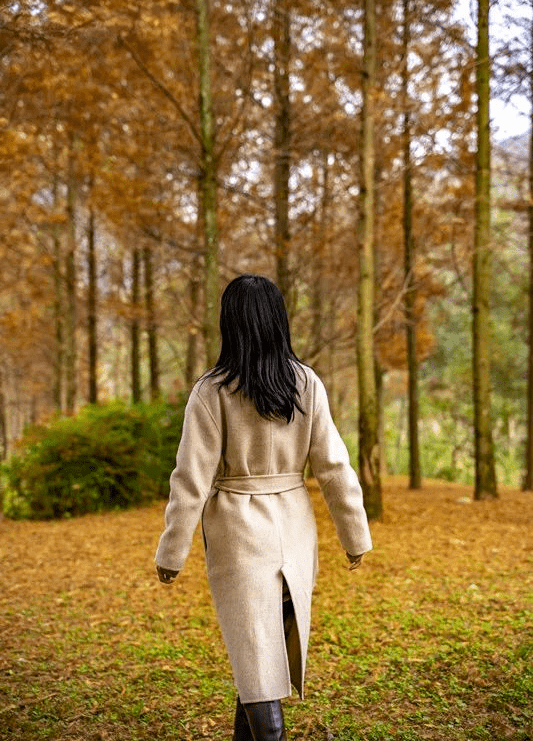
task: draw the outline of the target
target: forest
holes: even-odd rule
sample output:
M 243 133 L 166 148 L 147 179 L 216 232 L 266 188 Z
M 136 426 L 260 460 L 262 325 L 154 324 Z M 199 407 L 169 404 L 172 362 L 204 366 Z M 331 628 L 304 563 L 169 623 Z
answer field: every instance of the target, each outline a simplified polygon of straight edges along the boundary
M 0 738 L 21 741 L 223 741 L 231 737 L 236 693 L 204 570 L 202 529 L 197 529 L 188 561 L 173 587 L 157 582 L 154 560 L 188 390 L 217 357 L 219 297 L 229 281 L 242 272 L 263 273 L 281 286 L 289 313 L 294 349 L 324 380 L 334 416 L 361 481 L 374 544 L 359 570 L 350 571 L 316 480 L 306 480 L 317 522 L 320 568 L 314 593 L 305 700 L 284 700 L 288 738 L 295 741 L 529 741 L 533 738 L 533 544 L 533 0 L 6 0 L 0 3 L 0 502 Z M 524 122 L 520 134 L 501 136 L 501 111 Z
M 523 98 L 533 104 L 533 20 L 530 0 L 479 1 L 466 8 L 477 31 L 473 39 L 455 0 L 152 0 L 15 0 L 1 4 L 0 207 L 0 451 L 8 460 L 28 426 L 75 415 L 88 406 L 121 401 L 128 405 L 178 399 L 217 357 L 219 295 L 228 281 L 243 271 L 264 274 L 278 282 L 288 305 L 295 352 L 324 378 L 335 419 L 360 469 L 370 516 L 380 517 L 380 475 L 408 474 L 413 488 L 426 476 L 474 485 L 477 498 L 496 497 L 498 483 L 533 488 L 532 296 L 533 292 L 533 165 L 529 135 L 501 140 L 492 132 L 489 101 Z M 504 38 L 491 31 L 495 11 L 508 32 Z

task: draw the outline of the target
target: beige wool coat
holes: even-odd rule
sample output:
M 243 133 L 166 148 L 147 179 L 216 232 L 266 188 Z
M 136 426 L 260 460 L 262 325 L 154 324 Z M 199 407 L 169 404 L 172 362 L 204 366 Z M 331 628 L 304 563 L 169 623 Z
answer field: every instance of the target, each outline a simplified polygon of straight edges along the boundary
M 356 556 L 370 550 L 372 545 L 359 482 L 349 463 L 347 450 L 331 418 L 324 386 L 312 369 L 298 365 L 298 386 L 303 414 L 296 409 L 293 421 L 263 419 L 242 393 L 232 394 L 228 388 L 218 389 L 216 378 L 205 378 L 196 383 L 188 400 L 176 466 L 170 478 L 170 497 L 165 513 L 165 527 L 158 545 L 155 563 L 166 569 L 181 570 L 187 558 L 196 526 L 202 520 L 208 578 L 239 696 L 243 703 L 273 700 L 291 695 L 291 682 L 302 697 L 310 625 L 311 597 L 318 568 L 316 523 L 310 499 L 302 478 L 307 459 L 320 485 L 344 550 Z M 286 641 L 284 634 L 282 603 L 283 576 L 289 586 L 296 619 Z

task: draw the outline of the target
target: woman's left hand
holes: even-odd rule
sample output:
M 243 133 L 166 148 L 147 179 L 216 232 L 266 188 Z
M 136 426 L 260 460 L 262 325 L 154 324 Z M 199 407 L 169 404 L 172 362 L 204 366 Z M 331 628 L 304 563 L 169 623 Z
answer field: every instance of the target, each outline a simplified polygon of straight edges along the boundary
M 171 584 L 175 579 L 179 573 L 179 571 L 169 570 L 170 569 L 165 569 L 157 565 L 156 568 L 159 579 L 161 583 L 167 584 Z
M 349 561 L 350 561 L 349 570 L 353 570 L 358 569 L 361 564 L 363 557 L 364 554 L 357 555 L 353 555 L 346 552 L 346 555 Z

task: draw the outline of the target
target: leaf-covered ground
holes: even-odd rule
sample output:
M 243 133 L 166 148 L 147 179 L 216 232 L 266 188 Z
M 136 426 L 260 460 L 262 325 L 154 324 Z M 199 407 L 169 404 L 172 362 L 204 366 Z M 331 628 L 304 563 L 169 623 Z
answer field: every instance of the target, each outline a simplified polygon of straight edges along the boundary
M 421 492 L 408 492 L 404 479 L 388 479 L 384 491 L 385 519 L 372 525 L 375 548 L 358 571 L 349 573 L 320 494 L 312 488 L 319 528 L 321 569 L 315 594 L 306 699 L 284 701 L 290 741 L 379 741 L 396 740 L 524 741 L 533 739 L 533 495 L 503 488 L 499 501 L 470 503 L 470 488 L 429 481 Z M 152 559 L 162 523 L 163 502 L 141 509 L 56 522 L 0 522 L 0 738 L 21 741 L 145 741 L 230 740 L 235 690 L 207 587 L 199 533 L 186 567 L 176 583 L 169 588 L 156 581 Z

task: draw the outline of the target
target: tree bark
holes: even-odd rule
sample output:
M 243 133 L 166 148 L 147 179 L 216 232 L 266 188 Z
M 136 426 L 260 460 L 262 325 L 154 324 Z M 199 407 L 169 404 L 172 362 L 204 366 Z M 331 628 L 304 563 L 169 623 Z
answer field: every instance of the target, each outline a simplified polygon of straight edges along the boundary
M 191 266 L 191 271 L 188 288 L 189 294 L 189 305 L 190 319 L 188 327 L 187 350 L 186 358 L 185 379 L 187 387 L 192 386 L 196 378 L 198 361 L 198 334 L 197 309 L 200 296 L 200 282 L 199 275 L 198 258 L 194 256 Z
M 196 0 L 197 43 L 200 95 L 200 124 L 202 149 L 201 158 L 200 190 L 201 194 L 200 203 L 202 211 L 204 232 L 204 333 L 207 365 L 211 368 L 215 363 L 218 355 L 219 295 L 217 202 L 217 191 L 215 147 L 216 134 L 212 99 L 209 24 L 209 0 Z
M 416 317 L 415 313 L 416 291 L 414 271 L 415 261 L 415 249 L 412 224 L 413 205 L 412 184 L 411 137 L 410 107 L 408 89 L 409 78 L 408 59 L 410 39 L 410 0 L 403 0 L 403 35 L 402 86 L 403 108 L 403 168 L 404 202 L 403 207 L 404 263 L 405 289 L 404 306 L 406 325 L 406 334 L 408 382 L 409 479 L 409 486 L 412 490 L 421 488 L 421 480 L 420 457 L 418 427 L 419 413 L 418 366 L 416 340 Z
M 97 309 L 96 305 L 97 291 L 96 261 L 95 246 L 95 220 L 93 208 L 91 207 L 89 213 L 89 218 L 87 235 L 88 245 L 88 354 L 89 376 L 88 399 L 90 404 L 96 404 L 98 400 L 97 381 Z
M 1 446 L 0 455 L 0 460 L 4 460 L 7 458 L 9 446 L 8 441 L 7 419 L 6 408 L 6 403 L 3 380 L 3 375 L 0 368 L 0 442 Z
M 293 298 L 291 294 L 292 285 L 289 260 L 290 244 L 289 209 L 290 149 L 291 144 L 290 125 L 291 114 L 290 107 L 290 87 L 289 72 L 291 40 L 290 35 L 290 12 L 287 0 L 276 0 L 274 7 L 273 26 L 274 50 L 274 90 L 275 112 L 274 145 L 274 186 L 275 232 L 274 239 L 277 283 L 284 296 L 288 311 L 292 315 L 293 305 Z
M 58 224 L 54 224 L 52 233 L 53 251 L 52 263 L 54 286 L 54 301 L 53 310 L 54 316 L 55 340 L 54 379 L 52 392 L 54 405 L 57 411 L 63 411 L 63 374 L 64 352 L 64 325 L 63 296 L 62 255 L 60 233 L 60 228 Z M 54 205 L 57 209 L 58 199 L 58 184 L 57 177 L 54 177 L 53 190 Z
M 375 376 L 373 328 L 375 287 L 374 282 L 374 166 L 375 162 L 374 139 L 374 105 L 376 78 L 376 21 L 375 0 L 364 0 L 364 48 L 362 90 L 363 96 L 360 166 L 360 199 L 361 203 L 359 227 L 359 267 L 357 341 L 359 408 L 359 470 L 366 509 L 369 519 L 379 519 L 382 514 L 382 499 L 380 469 L 379 423 L 378 403 Z
M 490 128 L 489 109 L 490 87 L 489 26 L 489 0 L 478 0 L 478 36 L 476 78 L 477 100 L 477 137 L 476 182 L 473 270 L 473 381 L 475 448 L 475 499 L 496 498 L 497 494 L 490 403 L 490 341 L 489 304 L 491 272 L 490 187 L 491 183 L 490 164 Z
M 326 375 L 324 364 L 325 349 L 324 344 L 324 329 L 327 313 L 327 298 L 324 288 L 326 260 L 325 250 L 327 235 L 327 218 L 329 194 L 327 150 L 323 150 L 322 154 L 319 172 L 321 176 L 320 191 L 320 206 L 318 216 L 318 223 L 315 228 L 316 235 L 313 253 L 313 279 L 311 289 L 311 303 L 312 319 L 311 330 L 312 334 L 311 343 L 311 356 L 313 365 L 321 377 Z
M 149 357 L 150 381 L 150 395 L 152 401 L 158 398 L 161 394 L 160 387 L 160 382 L 157 327 L 157 323 L 155 313 L 153 275 L 153 256 L 152 251 L 149 247 L 145 246 L 143 250 L 143 260 L 145 291 L 145 302 L 147 326 L 147 333 Z
M 132 318 L 130 327 L 131 345 L 131 379 L 132 401 L 134 404 L 141 401 L 140 355 L 140 324 L 139 320 L 140 298 L 140 254 L 139 250 L 135 248 L 132 252 Z
M 523 485 L 523 491 L 533 491 L 533 20 L 531 26 L 531 49 L 529 90 L 530 100 L 530 135 L 529 158 L 529 189 L 528 226 L 529 272 L 529 332 L 527 398 L 527 430 L 525 464 L 525 474 Z
M 77 354 L 76 334 L 77 316 L 76 279 L 76 241 L 75 218 L 75 202 L 76 198 L 72 155 L 69 160 L 69 167 L 67 189 L 67 247 L 65 261 L 66 310 L 65 317 L 65 373 L 66 395 L 66 411 L 69 415 L 74 413 L 77 393 L 77 376 L 76 372 Z

